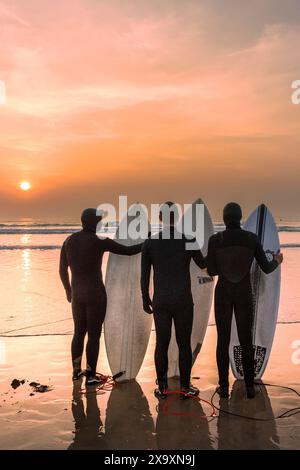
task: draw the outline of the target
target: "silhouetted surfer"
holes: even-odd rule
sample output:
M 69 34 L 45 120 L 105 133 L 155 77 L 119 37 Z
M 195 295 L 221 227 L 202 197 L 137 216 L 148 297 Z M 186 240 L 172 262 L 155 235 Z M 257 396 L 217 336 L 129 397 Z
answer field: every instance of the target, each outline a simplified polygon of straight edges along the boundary
M 88 333 L 88 339 L 86 348 L 87 362 L 87 385 L 99 384 L 100 378 L 95 374 L 99 351 L 99 341 L 103 322 L 105 317 L 107 300 L 105 287 L 103 283 L 101 267 L 103 255 L 106 251 L 122 255 L 135 255 L 141 251 L 142 245 L 124 246 L 108 238 L 99 238 L 96 234 L 97 225 L 101 220 L 101 216 L 97 216 L 97 210 L 92 208 L 83 211 L 81 218 L 83 229 L 67 238 L 62 247 L 60 259 L 60 276 L 66 292 L 67 300 L 72 303 L 72 308 L 74 323 L 74 333 L 72 346 L 73 380 L 78 379 L 82 374 L 81 366 L 85 337 Z M 68 268 L 70 267 L 72 279 L 70 284 Z
M 229 384 L 228 380 L 229 366 L 229 348 L 231 333 L 232 316 L 234 311 L 237 327 L 238 335 L 242 350 L 242 362 L 248 398 L 254 398 L 255 394 L 254 385 L 254 354 L 252 340 L 253 312 L 253 299 L 250 278 L 250 270 L 254 258 L 262 270 L 267 274 L 275 270 L 284 258 L 280 253 L 273 255 L 273 260 L 268 261 L 262 246 L 256 234 L 241 229 L 240 225 L 242 214 L 240 206 L 235 203 L 229 203 L 224 207 L 223 216 L 226 230 L 213 235 L 209 240 L 207 260 L 207 272 L 212 276 L 218 275 L 219 279 L 215 289 L 215 315 L 218 335 L 217 350 L 217 360 L 219 376 L 219 387 L 218 392 L 221 397 L 227 398 L 229 394 L 228 390 Z
M 166 222 L 166 213 L 169 212 L 169 221 L 165 223 L 162 231 L 145 241 L 142 253 L 141 276 L 141 286 L 144 309 L 147 313 L 154 313 L 154 319 L 156 331 L 156 338 L 155 361 L 158 389 L 154 390 L 157 398 L 165 398 L 168 385 L 167 381 L 168 363 L 168 349 L 171 337 L 172 322 L 174 321 L 177 342 L 179 350 L 179 364 L 181 388 L 186 394 L 186 396 L 199 394 L 199 390 L 190 384 L 190 375 L 192 363 L 191 336 L 193 321 L 193 301 L 191 289 L 190 264 L 192 258 L 200 268 L 206 268 L 206 263 L 200 250 L 188 250 L 186 245 L 190 241 L 176 230 L 174 213 L 176 206 L 171 202 L 167 202 L 160 208 L 160 221 Z M 154 271 L 154 294 L 152 303 L 149 294 L 149 286 L 151 267 Z

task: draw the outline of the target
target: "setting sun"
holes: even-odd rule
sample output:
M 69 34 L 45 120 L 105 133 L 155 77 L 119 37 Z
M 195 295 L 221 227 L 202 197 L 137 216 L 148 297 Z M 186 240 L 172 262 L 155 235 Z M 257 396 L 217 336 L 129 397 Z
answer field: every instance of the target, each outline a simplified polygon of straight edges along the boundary
M 20 183 L 20 189 L 24 191 L 27 191 L 31 189 L 31 184 L 29 182 L 25 181 L 24 181 Z

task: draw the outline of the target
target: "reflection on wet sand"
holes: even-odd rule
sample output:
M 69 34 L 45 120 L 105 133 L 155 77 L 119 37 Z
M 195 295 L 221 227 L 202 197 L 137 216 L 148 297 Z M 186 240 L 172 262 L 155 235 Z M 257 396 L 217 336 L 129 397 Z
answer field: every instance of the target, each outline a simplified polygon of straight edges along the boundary
M 220 413 L 217 424 L 218 438 L 218 449 L 264 449 L 268 450 L 273 449 L 279 449 L 279 440 L 276 427 L 276 421 L 272 420 L 274 416 L 271 404 L 266 387 L 262 384 L 256 387 L 256 395 L 255 399 L 251 400 L 246 399 L 244 382 L 236 380 L 233 386 L 232 392 L 229 400 L 221 399 L 215 402 L 217 406 L 226 411 L 246 416 L 260 418 L 272 418 L 268 421 L 262 422 L 228 415 L 224 413 Z
M 155 448 L 154 426 L 147 399 L 138 383 L 134 380 L 123 384 L 120 384 L 114 387 L 109 398 L 106 413 L 105 435 L 110 449 L 127 449 L 131 450 L 146 449 L 151 449 Z
M 103 431 L 103 426 L 100 415 L 100 412 L 97 401 L 97 393 L 93 390 L 85 394 L 86 400 L 86 411 L 84 408 L 83 396 L 81 392 L 82 380 L 78 380 L 80 381 L 74 382 L 73 391 L 72 411 L 75 425 L 74 439 L 69 448 L 69 450 L 84 449 L 97 449 L 95 450 L 107 449 L 107 446 L 105 442 L 105 437 Z
M 141 449 L 176 450 L 213 450 L 214 439 L 210 432 L 209 421 L 204 414 L 210 415 L 211 409 L 197 400 L 180 400 L 178 396 L 170 396 L 167 400 L 157 401 L 157 418 L 155 427 L 147 399 L 138 383 L 133 380 L 114 387 L 109 396 L 106 412 L 105 433 L 97 400 L 101 400 L 95 390 L 91 390 L 83 396 L 81 392 L 82 381 L 74 382 L 73 393 L 72 410 L 75 426 L 74 437 L 69 449 L 105 449 L 136 450 Z M 244 382 L 236 380 L 234 384 L 229 400 L 215 398 L 215 404 L 225 411 L 245 416 L 266 419 L 266 421 L 257 421 L 230 415 L 220 412 L 217 421 L 217 435 L 218 449 L 279 449 L 279 440 L 273 412 L 267 389 L 263 384 L 256 386 L 257 396 L 252 400 L 246 399 Z M 86 399 L 86 410 L 84 405 Z
M 201 449 L 206 450 L 213 449 L 212 444 L 213 440 L 209 430 L 209 426 L 208 421 L 205 417 L 205 413 L 211 413 L 210 409 L 204 411 L 200 402 L 194 399 L 186 400 L 180 400 L 178 396 L 168 398 L 167 409 L 167 414 L 165 411 L 165 401 L 159 401 L 157 409 L 158 413 L 156 427 L 156 432 L 157 448 L 160 450 L 169 450 L 174 449 L 183 450 L 192 450 Z
M 70 380 L 72 372 L 69 354 L 70 336 L 48 337 L 4 338 L 8 364 L 0 366 L 0 392 L 1 404 L 0 449 L 51 449 L 82 448 L 109 449 L 126 447 L 126 439 L 130 448 L 156 449 L 188 445 L 199 449 L 210 447 L 211 437 L 213 448 L 228 449 L 242 449 L 246 448 L 261 449 L 299 449 L 300 437 L 300 414 L 273 422 L 256 422 L 231 416 L 222 415 L 208 423 L 202 420 L 198 422 L 188 417 L 164 416 L 159 407 L 155 436 L 156 408 L 158 403 L 153 394 L 155 375 L 153 360 L 153 349 L 151 343 L 146 361 L 139 375 L 146 398 L 138 384 L 121 384 L 111 392 L 101 395 L 92 394 L 87 397 L 79 393 L 82 384 L 75 383 L 73 395 L 74 403 L 71 411 L 72 390 Z M 231 399 L 221 405 L 232 411 L 264 417 L 280 414 L 299 405 L 299 398 L 290 391 L 275 387 L 262 388 L 254 400 L 246 400 L 243 383 L 236 382 Z M 298 368 L 290 361 L 291 344 L 295 337 L 295 325 L 277 325 L 277 335 L 265 380 L 275 384 L 290 385 L 300 391 Z M 216 339 L 215 328 L 210 328 L 207 333 L 206 342 L 193 372 L 194 377 L 202 375 L 200 383 L 201 395 L 209 401 L 213 391 L 217 373 L 214 359 Z M 36 380 L 46 383 L 51 379 L 53 389 L 50 393 L 30 395 L 28 387 L 24 385 L 11 394 L 11 382 L 14 378 Z M 103 373 L 109 373 L 104 348 L 100 348 L 100 359 Z M 176 401 L 175 406 L 196 408 L 201 415 L 201 408 L 193 402 L 180 403 Z M 202 403 L 204 413 L 211 414 L 211 408 Z M 106 428 L 105 436 L 101 427 L 101 419 Z M 178 383 L 170 383 L 171 389 L 178 387 Z M 217 405 L 220 401 L 215 396 L 214 400 Z M 106 408 L 108 413 L 107 421 L 105 417 Z M 100 419 L 97 401 L 101 411 Z

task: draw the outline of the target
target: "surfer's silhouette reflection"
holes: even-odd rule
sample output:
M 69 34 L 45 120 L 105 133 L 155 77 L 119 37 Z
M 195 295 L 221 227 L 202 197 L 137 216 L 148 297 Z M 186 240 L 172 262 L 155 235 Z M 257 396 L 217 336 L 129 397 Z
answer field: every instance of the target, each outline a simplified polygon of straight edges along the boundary
M 205 413 L 210 414 L 211 410 L 209 407 L 204 409 L 199 401 L 193 399 L 181 401 L 176 395 L 174 398 L 167 398 L 168 402 L 168 408 L 167 413 L 163 410 L 166 404 L 166 400 L 159 402 L 157 407 L 158 413 L 156 425 L 156 432 L 157 448 L 160 450 L 194 450 L 198 449 L 205 450 L 212 450 L 212 438 L 209 429 L 209 419 L 204 418 Z M 174 413 L 183 413 L 184 416 L 175 415 Z
M 107 408 L 106 415 L 105 434 L 109 449 L 127 449 L 125 450 L 153 449 L 155 445 L 154 430 L 154 425 L 147 399 L 138 383 L 134 380 L 114 386 L 109 398 Z
M 84 405 L 83 396 L 81 392 L 82 380 L 74 382 L 73 389 L 72 411 L 75 425 L 74 438 L 73 443 L 69 446 L 69 450 L 87 449 L 88 450 L 94 449 L 96 450 L 107 449 L 105 442 L 104 434 L 102 430 L 103 426 L 100 415 L 100 410 L 98 406 L 96 391 L 91 390 L 85 395 L 86 399 L 86 411 Z
M 277 434 L 276 421 L 272 420 L 263 422 L 228 415 L 224 413 L 220 413 L 217 421 L 218 445 L 219 450 L 233 449 L 254 450 L 271 450 L 279 449 L 279 439 Z M 259 418 L 274 418 L 271 402 L 268 393 L 267 388 L 262 384 L 256 387 L 256 396 L 254 400 L 247 400 L 245 396 L 243 381 L 236 380 L 233 386 L 232 392 L 229 400 L 225 399 L 220 399 L 220 406 L 223 410 L 241 415 Z

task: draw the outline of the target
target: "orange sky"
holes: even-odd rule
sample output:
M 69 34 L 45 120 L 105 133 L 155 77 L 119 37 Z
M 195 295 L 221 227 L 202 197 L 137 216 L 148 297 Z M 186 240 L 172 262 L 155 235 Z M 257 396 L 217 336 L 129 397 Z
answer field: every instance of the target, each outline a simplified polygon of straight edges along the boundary
M 299 196 L 300 144 L 299 130 L 300 107 L 291 103 L 291 82 L 300 78 L 300 14 L 298 0 L 254 0 L 250 2 L 234 0 L 131 0 L 59 0 L 26 0 L 0 1 L 0 78 L 6 85 L 6 104 L 0 106 L 0 218 L 35 216 L 44 219 L 56 217 L 75 218 L 83 207 L 117 200 L 119 194 L 127 194 L 131 201 L 138 200 L 147 203 L 171 199 L 184 203 L 202 197 L 212 209 L 214 217 L 219 218 L 223 204 L 229 200 L 238 200 L 247 211 L 262 201 L 268 203 L 277 217 L 300 218 Z M 34 188 L 25 194 L 18 187 L 21 180 L 29 180 Z

